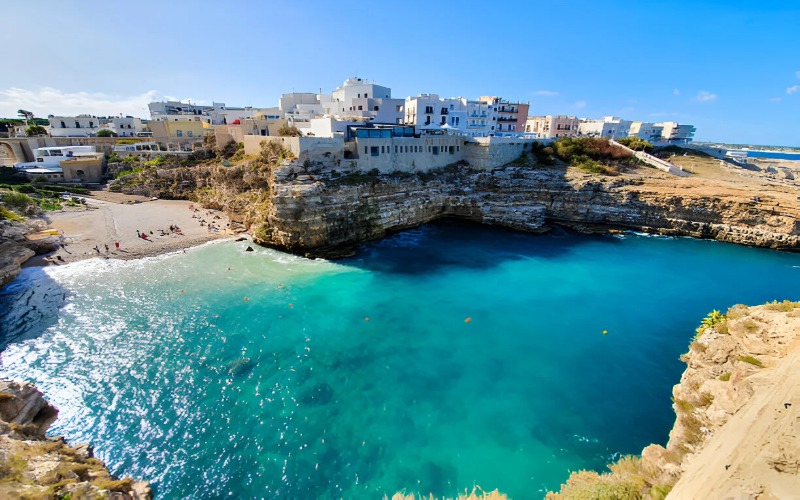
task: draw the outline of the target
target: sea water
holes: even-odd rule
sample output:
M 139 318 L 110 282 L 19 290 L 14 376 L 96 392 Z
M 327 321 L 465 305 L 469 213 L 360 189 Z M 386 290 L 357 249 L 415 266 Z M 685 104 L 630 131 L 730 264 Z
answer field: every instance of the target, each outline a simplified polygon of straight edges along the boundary
M 703 315 L 739 303 L 756 304 L 775 299 L 800 299 L 800 255 L 698 240 L 627 235 L 580 235 L 560 230 L 540 236 L 443 221 L 362 246 L 355 257 L 341 261 L 309 260 L 262 248 L 246 253 L 247 242 L 221 242 L 166 256 L 127 262 L 95 259 L 66 266 L 28 269 L 2 293 L 1 377 L 33 381 L 61 411 L 50 432 L 75 442 L 89 442 L 114 473 L 150 480 L 158 498 L 196 497 L 375 498 L 401 491 L 452 495 L 477 485 L 486 490 L 497 488 L 515 498 L 540 498 L 580 468 L 600 469 L 621 454 L 638 453 L 649 443 L 665 444 L 674 419 L 669 396 L 684 367 L 679 361 Z

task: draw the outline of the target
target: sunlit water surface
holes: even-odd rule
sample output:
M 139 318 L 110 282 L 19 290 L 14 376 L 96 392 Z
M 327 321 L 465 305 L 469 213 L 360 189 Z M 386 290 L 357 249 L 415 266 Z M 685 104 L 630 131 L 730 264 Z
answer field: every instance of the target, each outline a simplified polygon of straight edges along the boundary
M 266 249 L 244 252 L 247 243 L 223 242 L 160 258 L 123 262 L 94 259 L 62 267 L 28 269 L 0 295 L 2 319 L 0 378 L 23 378 L 37 384 L 61 411 L 51 433 L 75 442 L 91 442 L 115 474 L 149 479 L 160 498 L 196 497 L 375 498 L 401 490 L 453 494 L 475 485 L 503 491 L 515 498 L 536 498 L 566 479 L 570 470 L 602 467 L 619 454 L 636 453 L 651 442 L 665 443 L 674 418 L 670 405 L 671 388 L 684 368 L 678 360 L 701 318 L 710 310 L 800 296 L 800 256 L 704 241 L 636 236 L 586 236 L 563 232 L 536 236 L 444 221 L 361 247 L 357 257 L 343 261 L 308 260 Z

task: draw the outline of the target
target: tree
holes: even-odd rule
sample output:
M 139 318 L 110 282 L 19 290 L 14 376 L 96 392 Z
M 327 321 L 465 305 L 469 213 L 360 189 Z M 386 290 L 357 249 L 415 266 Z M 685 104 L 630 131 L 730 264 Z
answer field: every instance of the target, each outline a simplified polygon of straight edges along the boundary
M 101 129 L 96 133 L 96 137 L 116 137 L 117 135 L 116 133 L 108 129 Z
M 26 123 L 26 125 L 28 125 L 28 121 L 34 118 L 34 114 L 31 112 L 26 110 L 20 109 L 17 112 L 19 116 L 25 119 Z
M 301 131 L 295 126 L 284 125 L 279 128 L 277 132 L 278 136 L 287 137 L 298 137 L 302 135 Z
M 29 126 L 26 130 L 26 135 L 30 137 L 37 136 L 48 135 L 47 129 L 39 125 Z

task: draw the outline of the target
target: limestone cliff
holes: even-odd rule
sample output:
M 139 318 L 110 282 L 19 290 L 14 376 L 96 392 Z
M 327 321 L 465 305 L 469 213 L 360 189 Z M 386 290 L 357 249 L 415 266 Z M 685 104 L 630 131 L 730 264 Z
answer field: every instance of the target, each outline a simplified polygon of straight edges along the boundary
M 115 181 L 114 186 L 124 192 L 171 198 L 188 198 L 227 212 L 230 218 L 250 229 L 256 242 L 301 254 L 334 256 L 350 246 L 443 217 L 457 217 L 531 232 L 546 231 L 555 223 L 586 231 L 609 226 L 656 233 L 697 237 L 784 250 L 800 250 L 800 207 L 795 186 L 777 184 L 769 179 L 733 174 L 705 176 L 678 177 L 650 168 L 623 163 L 619 175 L 586 174 L 576 167 L 537 165 L 533 157 L 524 157 L 498 169 L 480 170 L 460 162 L 437 170 L 383 173 L 335 170 L 342 167 L 324 158 L 300 161 L 276 144 L 268 143 L 258 157 L 249 157 L 234 165 L 211 164 L 175 168 L 153 167 Z
M 428 175 L 377 176 L 350 183 L 343 179 L 304 176 L 302 180 L 281 176 L 281 169 L 276 174 L 268 222 L 268 233 L 258 241 L 297 253 L 319 254 L 372 239 L 442 217 L 458 217 L 525 231 L 545 231 L 554 223 L 583 230 L 608 226 L 673 235 L 682 235 L 785 250 L 800 250 L 800 207 L 787 192 L 776 192 L 783 202 L 778 210 L 769 206 L 770 201 L 755 202 L 744 192 L 733 190 L 730 186 L 698 183 L 695 179 L 673 178 L 652 169 L 642 168 L 614 177 L 591 175 L 566 167 L 509 166 L 489 172 L 451 171 Z
M 29 239 L 27 235 L 37 230 L 35 220 L 25 223 L 21 223 L 4 220 L 0 220 L 0 288 L 12 281 L 20 272 L 22 264 L 34 255 L 48 252 L 53 250 L 55 243 L 54 239 L 50 237 L 38 239 Z
M 756 307 L 734 306 L 724 315 L 718 314 L 702 328 L 682 359 L 688 365 L 679 383 L 672 389 L 676 420 L 666 448 L 653 444 L 644 449 L 641 457 L 626 457 L 618 463 L 610 465 L 611 473 L 601 475 L 588 471 L 575 472 L 562 487 L 560 494 L 550 494 L 547 498 L 598 498 L 607 493 L 613 497 L 640 498 L 686 498 L 751 498 L 768 499 L 791 498 L 800 490 L 800 441 L 796 427 L 800 411 L 800 302 L 785 301 Z
M 47 438 L 45 433 L 57 416 L 58 411 L 44 399 L 41 393 L 29 383 L 12 381 L 0 381 L 0 498 L 17 499 L 80 498 L 109 498 L 149 500 L 152 496 L 148 484 L 127 478 L 118 480 L 111 475 L 100 460 L 93 458 L 91 448 L 87 445 L 69 446 L 60 438 Z

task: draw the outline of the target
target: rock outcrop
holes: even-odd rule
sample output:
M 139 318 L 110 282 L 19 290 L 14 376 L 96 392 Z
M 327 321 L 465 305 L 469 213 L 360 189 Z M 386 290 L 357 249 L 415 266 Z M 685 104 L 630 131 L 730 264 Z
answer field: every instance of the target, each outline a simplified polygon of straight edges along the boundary
M 4 220 L 0 220 L 0 288 L 12 281 L 20 272 L 22 264 L 34 255 L 50 252 L 55 248 L 55 240 L 51 237 L 44 237 L 36 239 L 29 239 L 27 235 L 37 230 L 34 223 L 21 223 Z
M 548 499 L 599 498 L 598 493 L 627 498 L 661 498 L 669 492 L 668 498 L 794 498 L 800 489 L 800 438 L 797 433 L 797 422 L 800 416 L 800 303 L 785 301 L 755 307 L 735 306 L 708 328 L 702 329 L 682 359 L 688 365 L 680 381 L 672 390 L 676 420 L 666 447 L 651 445 L 643 450 L 641 457 L 627 457 L 609 466 L 611 473 L 603 474 L 587 471 L 574 472 L 558 494 L 549 494 Z
M 18 499 L 37 498 L 107 498 L 149 500 L 152 496 L 149 485 L 129 478 L 118 480 L 110 474 L 101 461 L 93 457 L 91 447 L 87 445 L 69 446 L 60 438 L 49 438 L 44 434 L 57 416 L 58 410 L 48 403 L 34 386 L 26 382 L 0 381 L 0 498 Z

